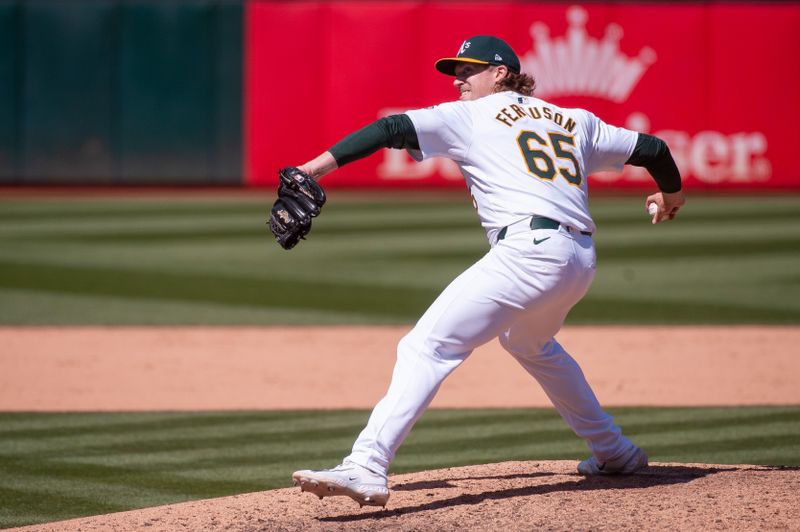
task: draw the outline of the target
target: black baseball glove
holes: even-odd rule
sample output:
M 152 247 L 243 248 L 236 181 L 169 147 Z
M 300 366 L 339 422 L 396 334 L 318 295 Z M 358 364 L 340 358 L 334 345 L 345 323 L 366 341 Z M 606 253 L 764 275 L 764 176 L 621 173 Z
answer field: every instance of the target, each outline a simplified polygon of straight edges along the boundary
M 279 170 L 280 182 L 278 190 L 278 197 L 272 208 L 268 223 L 269 228 L 280 245 L 287 250 L 291 249 L 308 234 L 311 228 L 311 219 L 319 215 L 320 211 L 326 200 L 326 196 L 322 187 L 311 177 L 295 167 L 286 167 Z

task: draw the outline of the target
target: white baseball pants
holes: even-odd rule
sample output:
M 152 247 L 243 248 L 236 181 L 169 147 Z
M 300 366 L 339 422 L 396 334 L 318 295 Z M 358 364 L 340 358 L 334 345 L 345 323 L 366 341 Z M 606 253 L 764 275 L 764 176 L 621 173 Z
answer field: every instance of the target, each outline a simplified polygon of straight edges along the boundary
M 386 474 L 398 448 L 434 397 L 444 379 L 467 358 L 475 348 L 497 337 L 505 349 L 539 382 L 559 413 L 577 435 L 586 441 L 591 452 L 600 459 L 614 458 L 629 449 L 632 445 L 601 407 L 577 363 L 553 337 L 560 328 L 568 312 L 586 293 L 593 279 L 595 270 L 595 253 L 592 237 L 568 231 L 563 227 L 556 229 L 536 229 L 514 234 L 499 242 L 480 260 L 460 275 L 443 291 L 410 332 L 398 343 L 396 363 L 388 391 L 375 407 L 367 424 L 346 459 L 379 473 Z

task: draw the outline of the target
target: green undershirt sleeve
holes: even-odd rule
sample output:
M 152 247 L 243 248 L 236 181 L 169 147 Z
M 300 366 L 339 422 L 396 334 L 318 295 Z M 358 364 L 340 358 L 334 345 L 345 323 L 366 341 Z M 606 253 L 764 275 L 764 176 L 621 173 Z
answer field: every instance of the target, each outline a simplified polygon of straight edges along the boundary
M 406 114 L 398 114 L 382 118 L 350 134 L 338 142 L 328 150 L 333 155 L 338 167 L 367 156 L 382 148 L 407 149 L 419 149 L 418 139 L 411 119 Z
M 666 143 L 657 137 L 640 132 L 634 151 L 625 164 L 643 167 L 647 169 L 654 179 L 662 192 L 671 193 L 680 191 L 682 186 L 680 173 Z

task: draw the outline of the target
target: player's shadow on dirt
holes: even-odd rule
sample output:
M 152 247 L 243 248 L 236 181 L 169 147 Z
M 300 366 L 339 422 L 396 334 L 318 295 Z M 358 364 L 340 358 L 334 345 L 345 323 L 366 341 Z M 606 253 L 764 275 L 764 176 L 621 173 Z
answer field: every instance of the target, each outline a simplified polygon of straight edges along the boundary
M 451 488 L 456 487 L 447 480 L 433 480 L 431 481 L 426 481 L 412 482 L 391 486 L 391 491 L 409 491 L 424 490 L 444 488 Z M 538 472 L 536 473 L 523 473 L 504 475 L 499 475 L 475 477 L 463 477 L 453 478 L 452 481 L 463 480 L 518 479 L 519 478 L 533 478 L 556 475 L 553 473 L 548 473 Z
M 410 514 L 462 505 L 475 505 L 487 500 L 501 500 L 515 497 L 541 495 L 559 492 L 575 492 L 610 489 L 639 489 L 667 485 L 686 483 L 709 475 L 727 471 L 737 471 L 739 467 L 721 468 L 685 466 L 667 466 L 653 465 L 637 474 L 628 476 L 584 477 L 575 474 L 576 479 L 552 484 L 538 484 L 473 494 L 466 494 L 446 499 L 436 500 L 418 505 L 371 512 L 320 518 L 323 522 L 351 522 Z M 446 480 L 438 480 L 403 484 L 392 489 L 396 491 L 406 491 L 457 487 Z M 480 480 L 555 477 L 556 473 L 540 473 L 453 478 L 453 481 L 464 480 Z

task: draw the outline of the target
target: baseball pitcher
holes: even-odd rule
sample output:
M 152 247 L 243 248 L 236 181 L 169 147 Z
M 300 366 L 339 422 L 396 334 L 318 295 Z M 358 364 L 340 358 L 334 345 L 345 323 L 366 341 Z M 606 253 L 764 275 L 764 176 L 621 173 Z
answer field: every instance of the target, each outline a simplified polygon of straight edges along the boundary
M 396 364 L 387 393 L 376 406 L 348 456 L 334 469 L 293 473 L 294 484 L 319 496 L 347 495 L 362 505 L 385 506 L 388 500 L 387 472 L 397 450 L 444 380 L 477 347 L 495 338 L 545 390 L 565 422 L 587 443 L 591 456 L 576 466 L 582 475 L 632 474 L 647 466 L 647 455 L 631 442 L 601 407 L 577 363 L 554 338 L 572 307 L 586 294 L 595 274 L 594 224 L 588 209 L 587 175 L 604 170 L 620 170 L 625 163 L 647 168 L 659 189 L 644 202 L 654 224 L 673 219 L 684 203 L 680 175 L 666 144 L 658 138 L 609 125 L 584 109 L 562 108 L 533 96 L 535 81 L 521 72 L 519 59 L 507 43 L 494 36 L 475 36 L 463 42 L 456 56 L 439 60 L 435 68 L 452 78 L 459 100 L 383 118 L 349 135 L 309 163 L 281 170 L 281 187 L 269 223 L 279 243 L 288 250 L 309 232 L 312 218 L 320 213 L 325 197 L 317 179 L 343 165 L 383 148 L 406 149 L 418 162 L 434 156 L 452 159 L 460 168 L 491 246 L 487 254 L 451 282 L 398 345 Z

